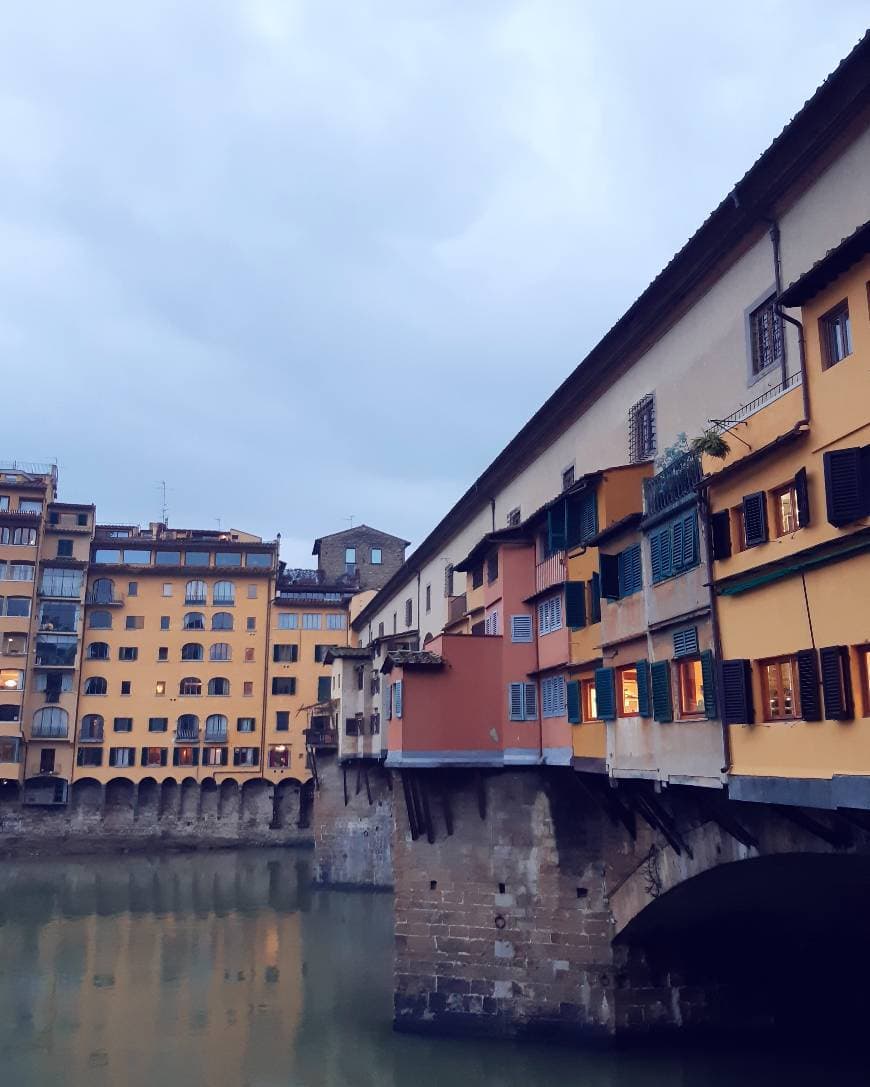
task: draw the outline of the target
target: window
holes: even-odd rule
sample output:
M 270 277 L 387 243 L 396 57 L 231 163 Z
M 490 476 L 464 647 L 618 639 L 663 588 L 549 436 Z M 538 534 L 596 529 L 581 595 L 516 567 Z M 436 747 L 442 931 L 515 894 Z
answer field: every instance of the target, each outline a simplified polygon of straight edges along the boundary
M 701 717 L 705 716 L 704 690 L 702 666 L 700 658 L 693 659 L 681 659 L 676 662 L 680 717 L 684 718 Z
M 138 658 L 138 647 L 119 647 L 118 654 L 118 659 L 121 661 L 136 661 Z
M 642 566 L 640 545 L 633 545 L 614 555 L 599 553 L 600 571 L 599 578 L 600 594 L 610 601 L 634 594 L 642 588 Z
M 484 633 L 487 635 L 499 635 L 499 619 L 498 610 L 490 612 L 485 618 L 484 627 Z
M 160 616 L 160 629 L 165 631 L 170 629 L 170 616 Z
M 161 697 L 165 696 L 166 692 L 166 681 L 162 680 L 155 681 L 155 697 Z
M 172 566 L 180 566 L 181 562 L 181 555 L 180 551 L 162 551 L 158 550 L 155 554 L 155 565 Z
M 37 541 L 37 530 L 34 528 L 9 528 L 3 525 L 0 529 L 0 544 L 4 544 L 16 546 L 34 546 Z
M 235 584 L 230 581 L 219 581 L 214 584 L 212 601 L 216 605 L 233 605 L 235 598 Z
M 21 759 L 21 745 L 18 739 L 0 737 L 0 763 L 19 763 Z
M 20 499 L 18 505 L 18 511 L 22 513 L 39 515 L 42 511 L 42 502 L 33 500 Z
M 217 552 L 215 555 L 215 565 L 219 567 L 240 567 L 242 563 L 241 560 L 241 553 L 237 552 Z
M 425 609 L 426 613 L 431 612 L 431 582 L 425 586 Z
M 253 686 L 254 686 L 252 681 L 243 681 L 243 697 L 253 697 Z
M 210 556 L 208 551 L 185 551 L 184 556 L 184 563 L 186 567 L 208 567 L 210 562 Z
M 10 507 L 10 501 L 8 495 L 0 495 L 0 511 L 8 511 Z
M 25 581 L 30 582 L 34 580 L 34 576 L 35 568 L 33 564 L 27 563 L 6 563 L 0 562 L 0 580 L 4 580 L 24 582 Z
M 831 524 L 840 527 L 870 515 L 870 445 L 826 451 L 823 455 L 827 518 Z
M 581 697 L 582 717 L 584 722 L 590 722 L 598 719 L 596 689 L 595 681 L 591 679 L 581 680 Z
M 144 616 L 127 615 L 125 622 L 125 629 L 129 630 L 134 629 L 144 629 Z
M 543 601 L 538 604 L 538 623 L 540 635 L 545 635 L 562 628 L 562 603 L 561 596 L 555 596 Z
M 532 617 L 528 615 L 514 615 L 510 617 L 511 641 L 515 643 L 530 643 L 533 639 L 533 632 Z
M 241 733 L 253 733 L 255 730 L 255 717 L 239 717 L 237 720 L 237 731 Z
M 12 655 L 17 656 L 25 656 L 27 651 L 27 635 L 23 633 L 7 632 L 0 635 L 0 655 L 8 656 Z M 75 647 L 76 639 L 72 638 L 73 648 Z
M 191 580 L 186 583 L 185 590 L 185 603 L 192 604 L 206 604 L 207 600 L 207 591 L 205 582 L 202 580 Z
M 130 717 L 115 717 L 113 720 L 113 730 L 116 732 L 131 732 L 132 730 L 133 719 Z
M 138 596 L 138 581 L 129 581 L 127 588 L 127 595 L 133 597 Z
M 184 630 L 205 630 L 205 618 L 203 614 L 198 612 L 190 612 L 185 614 L 182 625 Z M 167 621 L 165 628 L 161 622 L 161 629 L 169 629 L 169 617 L 165 617 Z
M 249 583 L 247 586 L 247 590 L 246 594 L 248 599 L 256 599 L 258 595 L 258 587 L 256 583 Z
M 663 581 L 697 565 L 699 561 L 698 530 L 697 513 L 694 510 L 655 528 L 649 535 L 650 566 L 653 584 Z M 640 588 L 640 570 L 632 572 L 637 574 L 638 579 L 635 591 Z
M 75 632 L 77 627 L 80 613 L 78 608 L 75 604 L 56 602 L 50 602 L 41 604 L 39 620 L 40 629 L 49 631 L 66 632 Z M 28 606 L 24 614 L 29 614 L 29 600 Z M 9 598 L 8 604 L 16 598 Z M 7 610 L 7 614 L 12 614 L 11 610 Z M 17 610 L 14 614 L 22 614 Z
M 205 766 L 223 766 L 227 765 L 228 757 L 228 751 L 227 747 L 213 747 L 203 749 L 202 758 L 202 764 Z
M 321 629 L 321 622 L 322 618 L 320 614 L 305 613 L 307 614 L 303 614 L 303 629 Z
M 298 615 L 295 613 L 283 612 L 278 614 L 278 629 L 297 629 L 298 625 Z
M 272 695 L 294 695 L 296 692 L 296 679 L 292 677 L 274 677 L 272 680 Z
M 410 628 L 413 621 L 413 602 L 410 598 L 405 601 L 404 610 L 404 621 L 406 628 Z
M 256 617 L 246 617 L 246 630 L 250 632 L 255 631 L 256 627 Z
M 759 662 L 762 682 L 762 692 L 765 720 L 771 721 L 796 719 L 800 717 L 800 710 L 797 657 L 782 657 Z
M 199 763 L 199 750 L 197 747 L 185 746 L 178 746 L 173 751 L 173 766 L 196 767 Z
M 164 717 L 150 717 L 148 723 L 148 732 L 166 732 L 168 728 L 168 718 Z
M 231 647 L 229 643 L 221 642 L 211 644 L 209 652 L 209 659 L 212 661 L 229 661 L 232 657 Z
M 215 612 L 212 617 L 211 628 L 213 631 L 220 630 L 232 630 L 234 625 L 233 615 L 228 612 Z
M 104 737 L 104 720 L 101 715 L 89 714 L 83 717 L 81 723 L 78 738 L 79 742 L 102 742 Z
M 378 565 L 382 564 L 382 548 L 372 548 L 370 554 L 370 561 L 372 565 Z
M 870 717 L 870 646 L 865 645 L 857 647 L 859 674 L 859 682 L 862 695 L 864 717 Z
M 259 749 L 255 747 L 235 747 L 233 754 L 233 765 L 240 766 L 256 767 L 259 763 Z
M 542 718 L 563 717 L 566 711 L 565 698 L 565 685 L 563 676 L 545 678 L 541 680 L 541 706 Z
M 125 549 L 124 554 L 124 563 L 128 565 L 149 565 L 151 561 L 151 554 L 150 550 L 144 549 Z
M 794 481 L 784 486 L 774 490 L 771 494 L 774 511 L 776 537 L 781 537 L 789 535 L 798 529 L 797 506 L 797 496 Z
M 91 677 L 86 680 L 84 687 L 84 695 L 106 695 L 108 689 L 107 680 L 102 677 Z
M 401 719 L 403 715 L 403 681 L 398 681 L 390 685 L 390 694 L 392 714 L 396 719 Z
M 0 721 L 7 722 L 17 722 L 20 718 L 20 707 L 14 704 L 5 703 L 0 705 Z M 0 672 L 0 687 L 4 686 L 2 677 L 4 673 Z
M 168 647 L 158 647 L 157 656 L 158 662 L 164 662 L 168 661 L 168 657 L 169 653 Z
M 268 764 L 270 768 L 287 768 L 290 764 L 290 749 L 285 745 L 277 745 L 269 748 L 269 757 Z
M 652 459 L 656 452 L 656 426 L 654 394 L 650 393 L 644 396 L 630 408 L 628 417 L 629 433 L 629 461 L 634 464 Z
M 149 767 L 167 766 L 167 749 L 159 747 L 143 747 L 141 750 L 141 765 Z
M 205 742 L 225 742 L 227 737 L 228 724 L 228 720 L 226 716 L 221 714 L 214 714 L 208 716 L 206 720 L 205 737 Z
M 193 740 L 198 739 L 199 720 L 196 715 L 188 714 L 178 716 L 176 727 L 176 738 L 180 740 Z
M 488 584 L 492 584 L 497 580 L 499 571 L 499 557 L 497 551 L 489 555 L 486 562 L 486 575 Z
M 75 663 L 78 641 L 74 635 L 61 635 L 39 634 L 36 639 L 36 650 L 35 661 L 36 665 L 72 667 Z
M 289 711 L 276 711 L 276 724 L 275 726 L 277 731 L 289 731 L 290 715 Z
M 42 672 L 37 672 L 35 679 L 35 690 L 45 693 L 45 702 L 54 702 L 58 701 L 62 693 L 68 693 L 73 690 L 73 677 L 72 673 Z
M 68 539 L 59 539 L 57 542 L 57 557 L 69 558 L 73 557 L 73 541 Z
M 273 647 L 273 662 L 293 663 L 298 660 L 298 646 L 294 644 L 275 644 Z
M 34 713 L 32 721 L 32 737 L 37 738 L 65 738 L 68 733 L 68 715 L 66 710 L 58 707 L 51 707 L 38 710 Z
M 272 564 L 272 556 L 268 553 L 249 553 L 246 557 L 245 567 L 264 569 L 270 568 Z
M 514 721 L 537 720 L 537 689 L 535 683 L 518 682 L 508 684 L 508 711 L 509 719 Z
M 616 669 L 617 692 L 619 716 L 624 717 L 637 716 L 640 710 L 638 686 L 638 672 L 635 665 Z
M 315 662 L 323 663 L 330 646 L 326 644 L 316 644 L 314 647 L 314 658 Z
M 507 527 L 515 527 L 521 524 L 521 511 L 520 507 L 515 507 L 508 512 L 506 520 Z
M 385 631 L 384 630 L 384 624 L 382 620 L 378 625 L 378 638 L 383 639 Z
M 444 577 L 444 594 L 445 598 L 450 598 L 453 594 L 454 565 L 448 561 L 445 566 Z
M 173 593 L 173 587 L 172 583 L 162 583 L 162 596 L 165 598 L 172 597 Z
M 345 562 L 346 566 L 353 567 L 356 563 L 356 548 L 350 547 L 345 549 Z
M 203 660 L 203 648 L 201 644 L 197 643 L 187 643 L 182 646 L 181 653 L 181 661 L 199 661 Z
M 195 677 L 186 677 L 181 680 L 179 687 L 179 694 L 182 696 L 201 696 L 202 692 L 202 684 L 200 679 Z
M 852 350 L 851 333 L 849 311 L 847 302 L 843 301 L 819 319 L 819 330 L 823 367 L 827 369 L 851 354 Z
M 561 475 L 563 491 L 569 489 L 575 483 L 575 467 L 573 464 L 562 470 L 562 475 Z
M 317 683 L 317 701 L 322 702 L 329 701 L 331 697 L 331 677 L 327 676 L 319 676 Z
M 88 517 L 86 513 L 78 513 L 76 516 L 76 522 L 78 526 L 82 527 L 87 526 L 88 522 Z
M 129 696 L 131 693 L 131 681 L 127 680 L 122 680 L 120 686 L 120 694 L 123 696 Z
M 77 766 L 82 767 L 101 767 L 103 759 L 103 752 L 101 748 L 79 748 L 77 751 Z
M 346 628 L 346 616 L 343 614 L 338 614 L 332 613 L 326 615 L 326 628 L 333 630 L 342 630 Z
M 230 692 L 230 683 L 228 679 L 224 677 L 213 677 L 208 684 L 208 695 L 212 696 L 225 697 L 229 696 Z
M 31 609 L 31 598 L 11 596 L 5 600 L 5 607 L 2 607 L 3 601 L 0 597 L 0 612 L 10 617 L 29 617 Z M 44 604 L 41 611 L 40 627 L 44 629 L 54 629 L 51 619 L 54 610 L 49 611 L 48 606 Z M 62 625 L 59 629 L 66 629 Z
M 781 361 L 783 350 L 782 321 L 775 308 L 775 299 L 772 295 L 748 314 L 748 322 L 750 365 L 750 378 L 757 377 Z
M 116 767 L 129 767 L 135 765 L 135 749 L 127 747 L 113 747 L 109 749 L 109 765 Z

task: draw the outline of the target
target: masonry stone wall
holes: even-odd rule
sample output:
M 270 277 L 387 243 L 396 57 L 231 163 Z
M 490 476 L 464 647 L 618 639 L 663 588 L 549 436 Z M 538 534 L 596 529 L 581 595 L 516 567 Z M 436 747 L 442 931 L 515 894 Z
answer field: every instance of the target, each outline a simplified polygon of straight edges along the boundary
M 313 797 L 312 827 L 314 846 L 313 878 L 318 884 L 391 889 L 393 883 L 392 858 L 393 816 L 392 776 L 375 760 L 356 760 L 341 764 L 335 755 L 320 755 L 317 764 L 317 780 Z
M 360 590 L 381 589 L 404 562 L 406 543 L 401 539 L 366 526 L 359 526 L 321 538 L 318 568 L 328 581 L 336 581 L 346 574 L 345 548 L 356 548 L 356 571 L 359 576 Z M 381 549 L 381 564 L 371 563 L 371 551 L 372 547 Z

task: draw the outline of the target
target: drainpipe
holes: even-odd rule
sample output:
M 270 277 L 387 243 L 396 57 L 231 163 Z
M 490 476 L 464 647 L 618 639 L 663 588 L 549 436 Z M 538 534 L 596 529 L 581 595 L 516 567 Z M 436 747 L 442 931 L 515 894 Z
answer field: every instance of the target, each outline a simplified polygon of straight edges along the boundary
M 496 529 L 496 500 L 493 496 L 491 499 L 490 497 L 491 517 L 491 530 L 494 532 Z
M 781 266 L 780 228 L 776 219 L 769 219 L 765 220 L 769 225 L 769 236 L 772 244 L 776 296 L 777 300 L 783 289 Z M 781 375 L 781 381 L 784 386 L 788 378 L 787 368 L 787 353 L 785 336 L 782 340 Z
M 798 331 L 799 363 L 801 378 L 803 418 L 796 423 L 796 427 L 810 423 L 810 399 L 807 376 L 805 337 L 804 328 L 801 321 L 785 313 L 780 305 L 776 305 L 777 311 L 781 318 L 796 327 Z
M 423 649 L 420 633 L 422 629 L 421 614 L 420 604 L 421 602 L 421 572 L 419 569 L 416 574 L 417 588 L 417 610 L 416 612 L 418 628 L 418 648 Z

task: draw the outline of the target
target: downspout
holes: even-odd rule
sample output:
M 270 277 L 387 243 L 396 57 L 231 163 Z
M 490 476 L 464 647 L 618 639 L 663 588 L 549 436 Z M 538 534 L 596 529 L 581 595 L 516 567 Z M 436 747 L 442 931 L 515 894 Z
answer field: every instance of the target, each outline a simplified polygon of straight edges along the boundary
M 783 289 L 781 265 L 780 227 L 776 219 L 769 219 L 765 220 L 769 225 L 769 236 L 772 243 L 776 298 L 777 301 Z M 781 371 L 781 384 L 785 385 L 788 377 L 787 366 L 787 349 L 786 340 L 783 335 L 782 340 Z M 779 309 L 778 302 L 775 308 Z
M 796 327 L 798 331 L 799 363 L 801 378 L 802 398 L 803 418 L 796 423 L 796 427 L 810 423 L 810 400 L 807 376 L 805 341 L 804 327 L 801 321 L 785 313 L 777 303 L 777 312 L 781 318 Z
M 496 500 L 493 496 L 491 499 L 490 497 L 491 517 L 491 531 L 495 532 L 496 528 Z
M 421 601 L 421 572 L 419 569 L 416 574 L 417 588 L 417 610 L 416 612 L 418 628 L 418 648 L 422 649 L 422 643 L 420 635 L 422 628 L 420 603 Z

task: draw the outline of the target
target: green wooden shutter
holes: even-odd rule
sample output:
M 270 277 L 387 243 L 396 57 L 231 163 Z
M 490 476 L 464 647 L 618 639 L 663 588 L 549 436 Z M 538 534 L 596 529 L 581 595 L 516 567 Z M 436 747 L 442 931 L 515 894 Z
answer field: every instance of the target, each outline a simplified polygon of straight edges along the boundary
M 618 556 L 600 553 L 599 557 L 600 569 L 600 594 L 609 600 L 615 600 L 619 598 L 619 567 Z
M 590 583 L 590 616 L 589 623 L 595 623 L 600 622 L 601 618 L 601 582 L 599 573 L 595 572 L 592 576 Z
M 683 532 L 681 564 L 683 569 L 690 568 L 698 562 L 698 546 L 697 542 L 698 532 L 697 514 L 694 510 L 682 519 Z
M 581 714 L 580 685 L 579 681 L 569 681 L 566 688 L 567 696 L 567 712 L 569 724 L 580 724 L 582 719 Z
M 596 701 L 598 718 L 605 721 L 612 721 L 616 719 L 615 676 L 613 668 L 603 668 L 595 669 Z
M 670 525 L 670 529 L 672 540 L 672 571 L 676 572 L 682 569 L 683 562 L 684 534 L 684 524 L 681 518 Z
M 743 511 L 745 544 L 747 548 L 759 545 L 767 541 L 768 538 L 765 491 L 759 491 L 743 497 Z
M 548 510 L 547 517 L 547 544 L 548 554 L 565 549 L 567 540 L 567 504 L 564 500 L 559 502 Z
M 629 549 L 629 559 L 631 570 L 632 591 L 637 593 L 642 587 L 643 582 L 642 573 L 642 558 L 641 547 L 638 543 Z
M 642 717 L 647 717 L 651 716 L 651 695 L 649 665 L 646 660 L 640 660 L 635 663 L 637 677 L 638 699 L 638 714 Z
M 572 629 L 579 629 L 586 626 L 586 584 L 582 581 L 568 581 L 565 586 L 566 608 L 566 622 L 568 627 Z
M 728 510 L 723 510 L 711 514 L 711 527 L 713 558 L 719 560 L 731 557 L 732 549 L 730 525 L 730 514 Z
M 653 711 L 653 718 L 659 722 L 672 722 L 673 714 L 669 661 L 658 661 L 651 665 L 651 679 Z
M 595 535 L 598 530 L 597 496 L 595 490 L 592 490 L 583 495 L 581 515 L 581 540 L 585 542 Z
M 806 469 L 803 467 L 797 471 L 794 481 L 797 509 L 797 523 L 799 527 L 807 527 L 810 523 L 810 509 L 808 489 L 807 474 Z
M 844 646 L 833 646 L 819 649 L 821 667 L 822 686 L 824 695 L 825 718 L 831 720 L 850 720 L 854 715 L 850 672 L 848 662 L 848 649 Z
M 721 667 L 723 708 L 722 713 L 723 721 L 728 724 L 754 724 L 754 707 L 753 703 L 750 662 L 746 659 L 723 660 Z
M 705 650 L 700 655 L 701 665 L 705 716 L 709 719 L 715 719 L 717 715 L 717 697 L 715 673 L 715 659 L 712 650 Z
M 797 652 L 797 660 L 801 713 L 802 718 L 807 721 L 818 721 L 822 719 L 817 652 L 813 649 Z

